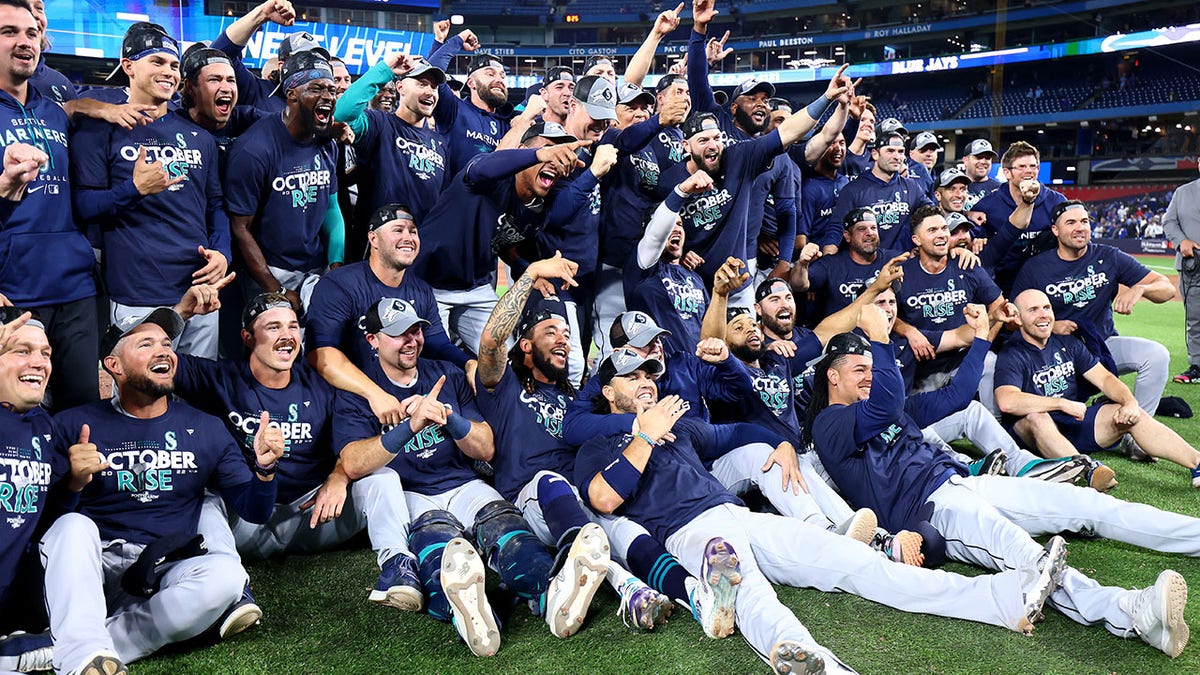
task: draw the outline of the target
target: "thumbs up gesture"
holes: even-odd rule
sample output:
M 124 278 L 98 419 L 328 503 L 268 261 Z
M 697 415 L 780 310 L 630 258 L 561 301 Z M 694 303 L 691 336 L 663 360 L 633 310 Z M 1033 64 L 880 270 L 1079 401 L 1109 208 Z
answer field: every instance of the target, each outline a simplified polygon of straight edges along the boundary
M 259 427 L 254 439 L 254 446 L 255 460 L 258 467 L 262 469 L 272 469 L 283 455 L 285 448 L 285 444 L 282 431 L 278 426 L 271 426 L 269 413 L 265 410 L 261 412 Z
M 94 474 L 109 468 L 109 463 L 104 461 L 95 444 L 90 442 L 90 425 L 83 424 L 77 442 L 69 447 L 70 474 L 69 487 L 73 492 L 80 492 L 86 485 L 90 483 Z

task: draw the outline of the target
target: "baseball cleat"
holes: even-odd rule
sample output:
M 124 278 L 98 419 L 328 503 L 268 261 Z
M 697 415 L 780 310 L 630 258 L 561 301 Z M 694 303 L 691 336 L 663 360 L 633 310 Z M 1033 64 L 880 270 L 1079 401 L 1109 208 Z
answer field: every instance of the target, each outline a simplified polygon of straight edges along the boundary
M 440 577 L 442 587 L 453 613 L 452 622 L 462 639 L 476 656 L 491 656 L 496 654 L 500 645 L 500 631 L 485 593 L 485 572 L 483 562 L 473 545 L 461 537 L 455 537 L 448 542 L 443 552 Z
M 221 639 L 225 639 L 244 631 L 259 622 L 263 615 L 262 608 L 256 604 L 248 584 L 244 586 L 241 598 L 223 614 L 219 621 L 218 635 Z
M 1200 467 L 1190 469 L 1191 475 L 1191 480 L 1193 488 L 1197 488 L 1200 489 Z
M 1045 603 L 1060 583 L 1065 565 L 1066 550 L 1064 538 L 1056 535 L 1047 542 L 1035 568 L 1025 572 L 1033 581 L 1023 589 L 1023 614 L 1018 622 L 1017 631 L 1027 635 L 1032 635 L 1035 623 L 1043 618 L 1042 611 Z
M 736 552 L 725 538 L 715 537 L 706 544 L 701 566 L 701 574 L 699 580 L 691 580 L 689 598 L 694 617 L 701 624 L 706 635 L 717 640 L 733 634 L 735 625 L 735 604 L 738 586 L 741 582 L 740 565 Z
M 1090 460 L 1084 456 L 1078 455 L 1073 457 L 1046 459 L 1038 459 L 1030 462 L 1021 469 L 1017 476 L 1040 480 L 1045 482 L 1073 484 L 1077 479 L 1087 473 L 1091 465 Z
M 808 649 L 798 642 L 787 640 L 783 640 L 773 646 L 769 656 L 769 661 L 774 673 L 781 675 L 818 675 L 825 672 L 825 666 L 823 658 L 818 654 Z
M 80 667 L 70 672 L 80 675 L 128 675 L 128 670 L 121 660 L 113 652 L 102 651 L 90 655 Z
M 422 586 L 418 574 L 416 561 L 411 555 L 397 554 L 383 563 L 377 583 L 368 595 L 370 601 L 407 611 L 418 612 L 423 606 Z
M 1157 457 L 1151 455 L 1141 447 L 1129 432 L 1123 435 L 1120 447 L 1120 451 L 1132 461 L 1146 463 L 1154 463 L 1158 461 Z
M 13 671 L 23 673 L 53 670 L 53 642 L 49 632 L 30 634 L 23 631 L 16 631 L 0 640 L 0 671 Z
M 1115 472 L 1110 468 L 1098 461 L 1088 458 L 1089 466 L 1087 473 L 1087 477 L 1088 485 L 1099 492 L 1107 492 L 1117 486 L 1118 482 L 1115 477 Z
M 1183 576 L 1172 570 L 1163 570 L 1152 587 L 1121 596 L 1119 606 L 1133 618 L 1134 630 L 1146 643 L 1162 651 L 1172 658 L 1178 657 L 1189 640 L 1190 630 L 1184 618 L 1184 611 L 1187 601 L 1187 583 Z
M 619 589 L 620 599 L 617 613 L 627 627 L 637 630 L 651 630 L 667 621 L 673 609 L 673 604 L 669 598 L 651 588 L 643 582 L 631 576 Z
M 590 523 L 581 528 L 572 543 L 567 557 L 562 567 L 552 580 L 546 594 L 546 621 L 554 635 L 561 638 L 569 637 L 580 629 L 595 593 L 606 576 L 610 558 L 610 549 L 607 537 L 599 525 Z
M 879 529 L 870 543 L 871 547 L 881 552 L 892 561 L 919 567 L 924 564 L 924 554 L 920 551 L 923 544 L 923 536 L 913 531 L 903 530 L 893 535 Z
M 874 512 L 868 508 L 860 508 L 852 516 L 835 529 L 836 533 L 866 544 L 870 544 L 875 535 L 877 527 L 877 518 Z
M 1008 458 L 1006 452 L 1002 449 L 998 448 L 988 453 L 985 457 L 970 463 L 969 468 L 971 475 L 977 476 L 986 475 L 1005 475 L 1005 464 Z

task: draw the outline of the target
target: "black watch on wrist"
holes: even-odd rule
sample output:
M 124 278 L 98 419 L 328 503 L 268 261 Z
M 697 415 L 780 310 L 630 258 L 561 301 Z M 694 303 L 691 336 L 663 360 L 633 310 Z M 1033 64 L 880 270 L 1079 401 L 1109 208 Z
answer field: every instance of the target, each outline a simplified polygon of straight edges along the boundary
M 278 462 L 273 463 L 270 467 L 261 467 L 256 462 L 253 468 L 256 474 L 262 477 L 269 477 L 274 476 L 277 470 Z

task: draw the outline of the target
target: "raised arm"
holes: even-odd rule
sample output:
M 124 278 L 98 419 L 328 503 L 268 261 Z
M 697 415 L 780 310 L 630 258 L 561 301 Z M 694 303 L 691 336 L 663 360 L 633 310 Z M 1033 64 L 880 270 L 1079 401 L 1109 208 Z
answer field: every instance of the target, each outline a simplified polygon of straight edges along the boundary
M 683 11 L 685 5 L 682 1 L 674 10 L 668 10 L 659 14 L 652 28 L 640 47 L 628 63 L 624 76 L 625 82 L 640 85 L 653 64 L 656 51 L 661 41 L 676 29 L 680 25 L 679 13 Z
M 836 101 L 840 107 L 847 105 L 853 94 L 853 85 L 844 74 L 849 65 L 843 64 L 828 84 L 825 93 L 818 97 L 805 108 L 792 114 L 781 123 L 778 129 L 782 145 L 786 148 L 799 140 L 814 127 L 830 105 Z

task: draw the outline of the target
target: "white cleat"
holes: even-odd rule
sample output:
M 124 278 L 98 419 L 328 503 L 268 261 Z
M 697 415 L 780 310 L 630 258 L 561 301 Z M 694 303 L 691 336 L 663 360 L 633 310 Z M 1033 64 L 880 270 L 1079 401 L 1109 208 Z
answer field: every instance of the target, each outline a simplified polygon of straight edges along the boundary
M 607 537 L 601 527 L 593 522 L 581 527 L 577 534 L 563 566 L 551 581 L 546 596 L 546 621 L 554 635 L 561 638 L 569 637 L 580 629 L 595 593 L 605 578 L 610 560 L 610 547 Z
M 617 613 L 627 627 L 637 630 L 652 630 L 667 621 L 673 609 L 673 604 L 669 598 L 653 589 L 638 579 L 632 577 L 620 586 L 620 602 Z
M 798 642 L 784 640 L 773 646 L 769 658 L 773 673 L 780 675 L 819 675 L 825 672 L 824 659 L 818 654 L 808 649 Z
M 878 526 L 876 514 L 870 508 L 861 508 L 834 530 L 839 534 L 869 545 L 874 538 Z
M 690 600 L 694 617 L 701 624 L 706 635 L 718 640 L 734 633 L 736 615 L 735 610 L 737 587 L 741 582 L 740 564 L 736 553 L 728 541 L 720 537 L 710 539 L 706 546 L 702 561 L 700 578 L 691 584 Z
M 1018 622 L 1016 631 L 1026 635 L 1032 635 L 1035 623 L 1043 618 L 1042 608 L 1050 596 L 1059 586 L 1065 566 L 1066 549 L 1064 538 L 1056 535 L 1050 539 L 1044 547 L 1044 551 L 1035 568 L 1022 573 L 1032 581 L 1023 588 L 1023 613 Z
M 1189 640 L 1190 630 L 1184 619 L 1184 611 L 1187 601 L 1187 583 L 1183 576 L 1172 570 L 1163 570 L 1152 587 L 1125 595 L 1119 601 L 1119 606 L 1133 618 L 1134 630 L 1148 644 L 1162 651 L 1172 658 L 1178 657 Z
M 443 590 L 452 609 L 454 627 L 475 656 L 494 656 L 500 647 L 500 633 L 492 610 L 485 594 L 484 580 L 485 576 L 484 566 L 474 546 L 463 538 L 457 537 L 448 542 L 443 553 L 440 578 Z

